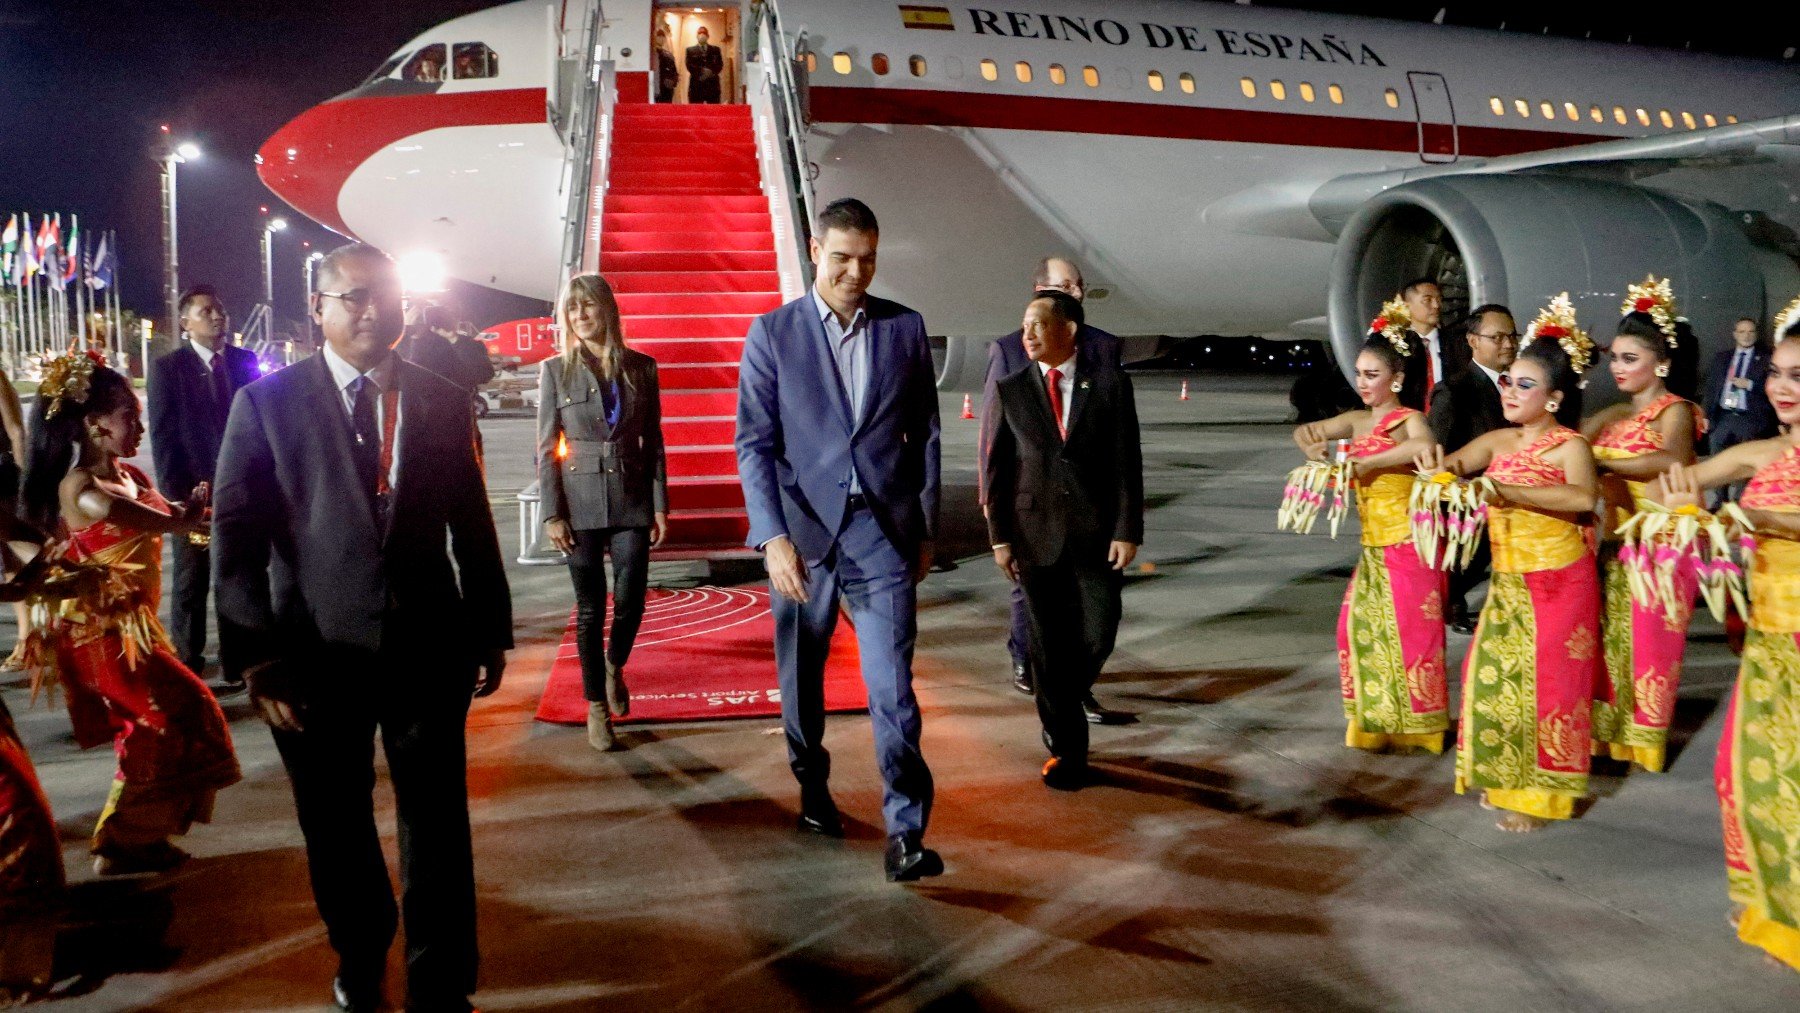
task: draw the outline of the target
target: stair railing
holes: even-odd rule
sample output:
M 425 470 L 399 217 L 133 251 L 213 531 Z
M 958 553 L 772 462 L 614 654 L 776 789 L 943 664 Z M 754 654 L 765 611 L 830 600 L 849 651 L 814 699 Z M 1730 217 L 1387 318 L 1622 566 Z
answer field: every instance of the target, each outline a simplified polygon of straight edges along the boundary
M 776 0 L 768 0 L 758 7 L 757 57 L 761 78 L 750 99 L 757 119 L 758 158 L 770 202 L 784 299 L 794 299 L 812 284 L 812 266 L 806 252 L 814 213 L 813 168 L 807 156 L 805 133 L 807 122 L 804 99 L 807 34 L 803 26 L 789 45 L 781 26 Z
M 563 280 L 577 272 L 597 265 L 603 190 L 593 184 L 597 178 L 603 181 L 610 144 L 602 143 L 609 137 L 616 86 L 612 61 L 602 59 L 601 40 L 604 7 L 595 1 L 580 32 L 577 51 L 582 72 L 568 99 L 566 145 L 562 184 L 565 201 L 563 240 L 556 288 L 559 292 Z

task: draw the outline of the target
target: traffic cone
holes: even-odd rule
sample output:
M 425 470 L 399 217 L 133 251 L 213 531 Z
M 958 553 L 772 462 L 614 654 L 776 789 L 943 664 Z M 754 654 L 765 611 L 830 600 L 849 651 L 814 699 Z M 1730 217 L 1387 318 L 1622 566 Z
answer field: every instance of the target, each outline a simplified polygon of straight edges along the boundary
M 1184 402 L 1190 400 L 1188 388 L 1188 382 L 1184 379 L 1181 384 L 1179 400 Z
M 964 398 L 961 416 L 962 419 L 972 419 L 975 417 L 972 409 L 972 396 L 966 393 Z

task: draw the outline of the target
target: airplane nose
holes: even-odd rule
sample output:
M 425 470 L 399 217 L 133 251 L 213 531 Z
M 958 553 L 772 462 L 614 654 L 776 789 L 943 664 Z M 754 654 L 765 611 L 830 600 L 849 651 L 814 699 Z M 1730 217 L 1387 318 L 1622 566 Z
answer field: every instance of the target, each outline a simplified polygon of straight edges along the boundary
M 310 108 L 280 128 L 263 144 L 257 155 L 257 171 L 265 186 L 288 204 L 314 220 L 346 236 L 355 238 L 343 220 L 339 207 L 339 196 L 348 177 L 376 146 L 367 144 L 368 132 L 355 99 L 341 99 Z

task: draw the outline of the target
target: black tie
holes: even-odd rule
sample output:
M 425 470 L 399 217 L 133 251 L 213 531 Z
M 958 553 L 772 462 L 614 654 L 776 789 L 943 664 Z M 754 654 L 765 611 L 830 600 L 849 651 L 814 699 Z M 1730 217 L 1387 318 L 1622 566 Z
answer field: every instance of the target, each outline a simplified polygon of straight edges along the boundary
M 227 418 L 230 406 L 231 390 L 223 355 L 215 352 L 210 369 L 210 377 L 217 416 L 222 422 Z
M 381 453 L 381 434 L 376 411 L 376 401 L 379 396 L 379 387 L 365 375 L 352 380 L 353 394 L 352 423 L 354 439 L 354 454 L 357 471 L 365 494 L 374 502 L 377 496 Z

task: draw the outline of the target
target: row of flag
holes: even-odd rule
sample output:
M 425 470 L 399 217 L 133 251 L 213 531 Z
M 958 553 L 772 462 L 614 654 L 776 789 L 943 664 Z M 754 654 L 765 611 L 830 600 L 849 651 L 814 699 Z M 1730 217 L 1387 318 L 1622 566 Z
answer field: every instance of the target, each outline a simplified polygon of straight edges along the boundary
M 14 213 L 0 232 L 0 281 L 18 288 L 42 274 L 52 289 L 60 292 L 73 284 L 84 284 L 96 291 L 114 286 L 118 260 L 116 235 L 110 231 L 102 234 L 93 249 L 84 249 L 84 240 L 77 223 L 72 220 L 67 241 L 62 238 L 62 214 L 44 214 L 34 235 L 30 216 Z

